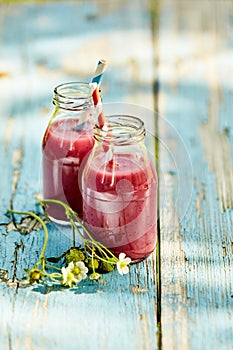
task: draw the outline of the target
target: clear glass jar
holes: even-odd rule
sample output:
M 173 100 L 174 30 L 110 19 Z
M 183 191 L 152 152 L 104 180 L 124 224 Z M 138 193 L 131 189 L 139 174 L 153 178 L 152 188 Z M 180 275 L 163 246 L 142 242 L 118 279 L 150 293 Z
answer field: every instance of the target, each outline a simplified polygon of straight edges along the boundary
M 94 134 L 95 144 L 84 166 L 82 173 L 81 182 L 83 201 L 83 218 L 84 222 L 96 240 L 104 244 L 116 255 L 123 252 L 128 256 L 135 261 L 141 260 L 148 256 L 154 250 L 156 241 L 157 207 L 157 176 L 155 168 L 145 145 L 145 132 L 144 123 L 138 118 L 126 115 L 113 116 L 105 117 L 105 125 L 103 129 L 95 126 Z
M 92 148 L 94 144 L 93 132 L 94 122 L 94 112 L 91 91 L 88 83 L 75 82 L 73 83 L 67 83 L 57 86 L 54 90 L 53 103 L 55 107 L 54 111 L 44 135 L 42 145 L 42 149 L 43 159 L 42 163 L 43 183 L 43 195 L 44 199 L 56 199 L 67 203 L 82 218 L 82 198 L 78 182 L 78 178 L 80 166 L 83 159 Z M 66 217 L 62 207 L 51 203 L 48 208 L 48 213 L 51 218 L 60 223 L 66 222 Z

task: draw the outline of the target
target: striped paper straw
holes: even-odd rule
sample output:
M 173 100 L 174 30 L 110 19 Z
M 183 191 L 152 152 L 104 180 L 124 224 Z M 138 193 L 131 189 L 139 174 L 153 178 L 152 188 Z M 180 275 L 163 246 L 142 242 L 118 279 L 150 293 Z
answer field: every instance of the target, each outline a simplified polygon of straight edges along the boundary
M 101 99 L 99 92 L 99 87 L 101 83 L 103 76 L 103 74 L 106 68 L 106 60 L 102 59 L 98 61 L 98 63 L 96 71 L 91 83 L 90 83 L 93 101 L 94 105 L 97 109 L 98 117 L 98 124 L 101 129 L 105 126 L 105 121 Z M 111 165 L 112 169 L 114 169 L 114 164 L 115 164 L 113 155 L 111 147 L 107 146 L 104 146 L 104 147 L 106 162 L 105 164 L 107 164 Z M 113 180 L 114 178 L 114 171 L 113 173 Z
M 99 92 L 99 87 L 97 83 L 95 82 L 89 84 L 91 88 L 91 92 L 94 105 L 97 109 L 98 117 L 98 124 L 100 128 L 103 128 L 105 122 L 104 117 L 102 105 L 101 98 Z
M 100 129 L 103 129 L 105 126 L 105 121 L 101 99 L 99 92 L 99 85 L 98 87 L 97 83 L 90 83 L 93 101 L 94 102 L 94 106 L 97 108 L 98 118 L 98 124 Z M 114 165 L 115 163 L 113 155 L 112 149 L 110 146 L 104 145 L 103 147 L 105 154 L 105 166 L 107 166 L 107 164 L 111 166 L 113 170 L 113 174 L 112 175 L 114 179 Z M 105 130 L 107 131 L 107 127 Z
M 106 68 L 107 63 L 106 60 L 102 59 L 100 60 L 99 60 L 95 73 L 92 79 L 92 83 L 96 83 L 100 86 L 103 76 L 104 72 Z
M 89 83 L 91 89 L 91 93 L 93 101 L 98 113 L 98 123 L 101 129 L 104 125 L 104 115 L 103 115 L 101 99 L 99 92 L 99 87 L 101 83 L 107 63 L 105 59 L 100 59 L 98 63 L 96 70 L 91 83 Z M 83 112 L 79 120 L 76 130 L 81 130 L 85 127 L 88 117 L 91 117 L 90 112 L 84 111 Z

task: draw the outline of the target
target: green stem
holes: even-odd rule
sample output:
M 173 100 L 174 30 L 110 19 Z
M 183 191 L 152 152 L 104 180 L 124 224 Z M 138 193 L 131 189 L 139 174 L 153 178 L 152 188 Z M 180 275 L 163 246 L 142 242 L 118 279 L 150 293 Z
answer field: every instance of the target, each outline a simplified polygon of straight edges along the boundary
M 97 258 L 97 259 L 112 265 L 116 265 L 118 261 L 117 259 L 113 262 L 114 261 L 109 261 L 109 259 L 105 259 L 101 257 L 95 253 L 95 255 Z
M 91 258 L 92 266 L 93 273 L 95 273 L 94 259 L 94 252 L 92 249 L 92 254 Z
M 72 224 L 72 246 L 74 249 L 75 245 L 75 228 Z
M 86 240 L 85 239 L 81 232 L 75 223 L 71 216 L 72 215 L 76 218 L 82 228 L 84 229 L 84 226 L 81 221 L 73 210 L 67 205 L 61 201 L 53 199 L 45 199 L 38 202 L 43 209 L 44 207 L 44 203 L 52 203 L 60 205 L 64 208 L 66 215 L 70 222 L 72 226 L 75 226 L 82 240 Z
M 36 214 L 32 212 L 25 212 L 17 211 L 10 209 L 8 211 L 13 214 L 26 215 L 33 217 L 42 225 L 44 232 L 44 241 L 42 249 L 40 255 L 39 259 L 39 263 L 41 263 L 44 272 L 45 268 L 45 257 L 44 257 L 48 241 L 49 236 L 48 231 L 48 230 L 44 221 Z
M 46 267 L 51 268 L 56 270 L 61 271 L 61 270 L 62 269 L 57 267 L 46 263 Z
M 105 246 L 101 243 L 95 240 L 82 222 L 74 211 L 66 204 L 61 201 L 54 199 L 46 199 L 38 202 L 42 207 L 44 202 L 45 203 L 52 203 L 60 205 L 64 208 L 66 213 L 67 217 L 71 223 L 72 227 L 74 225 L 83 241 L 84 245 L 89 241 L 90 242 L 97 247 L 107 256 L 106 252 L 112 257 L 116 259 L 117 259 L 115 255 Z M 86 234 L 89 239 L 90 240 L 86 239 L 80 231 L 77 225 L 74 220 L 74 219 L 77 221 L 82 228 L 84 233 Z
M 62 274 L 60 273 L 55 272 L 50 274 L 46 272 L 45 271 L 44 276 L 47 277 L 52 281 L 58 283 L 60 283 L 62 278 Z
M 83 230 L 92 241 L 93 239 L 91 235 L 75 212 L 66 204 L 61 201 L 53 199 L 44 199 L 46 200 L 39 201 L 40 205 L 44 203 L 52 203 L 60 205 L 64 208 L 68 219 L 70 220 L 72 224 L 74 224 L 77 229 L 80 233 L 81 237 L 85 239 L 83 235 L 81 233 L 72 217 L 72 215 L 82 228 Z
M 118 260 L 114 254 L 110 251 L 103 245 L 99 242 L 94 240 L 94 239 L 92 240 L 86 240 L 86 243 L 90 249 L 91 247 L 90 248 L 89 244 L 94 246 L 97 247 L 102 254 L 105 255 L 106 258 L 109 258 L 109 254 L 112 258 L 116 259 L 116 263 Z

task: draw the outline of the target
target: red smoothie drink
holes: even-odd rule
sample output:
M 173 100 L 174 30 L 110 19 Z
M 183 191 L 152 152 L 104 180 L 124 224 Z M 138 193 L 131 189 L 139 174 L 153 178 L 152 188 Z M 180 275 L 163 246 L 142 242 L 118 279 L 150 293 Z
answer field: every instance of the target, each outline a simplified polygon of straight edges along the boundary
M 87 124 L 84 129 L 80 129 L 77 127 L 78 123 L 78 118 L 66 118 L 64 119 L 59 119 L 48 126 L 44 137 L 42 146 L 43 150 L 43 195 L 44 199 L 55 199 L 60 200 L 68 204 L 82 218 L 82 198 L 79 187 L 78 180 L 80 165 L 83 159 L 92 148 L 94 143 L 93 134 L 93 126 L 89 121 L 89 128 Z M 54 219 L 61 221 L 66 221 L 64 210 L 61 206 L 50 204 L 48 210 L 48 214 Z
M 115 153 L 112 160 L 106 162 L 107 154 L 100 153 L 88 161 L 83 173 L 82 183 L 83 197 L 83 219 L 95 239 L 107 246 L 117 257 L 122 251 L 133 260 L 139 261 L 147 256 L 154 250 L 156 241 L 157 201 L 157 178 L 155 170 L 150 161 L 145 162 L 144 158 L 139 156 L 135 158 L 135 154 L 123 153 Z

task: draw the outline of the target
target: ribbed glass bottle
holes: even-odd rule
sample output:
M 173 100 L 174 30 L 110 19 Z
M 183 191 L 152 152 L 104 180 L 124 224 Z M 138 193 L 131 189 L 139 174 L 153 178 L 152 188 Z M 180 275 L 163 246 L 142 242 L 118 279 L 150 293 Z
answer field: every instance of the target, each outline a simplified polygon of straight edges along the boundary
M 60 85 L 55 88 L 53 97 L 54 111 L 44 135 L 42 145 L 43 161 L 42 165 L 43 179 L 43 195 L 44 199 L 54 199 L 62 201 L 68 204 L 82 219 L 82 196 L 79 188 L 78 177 L 81 163 L 84 158 L 92 148 L 94 144 L 93 131 L 94 124 L 93 111 L 93 104 L 89 83 L 75 82 Z M 48 215 L 55 221 L 62 223 L 66 223 L 66 216 L 62 207 L 51 203 L 48 208 Z

